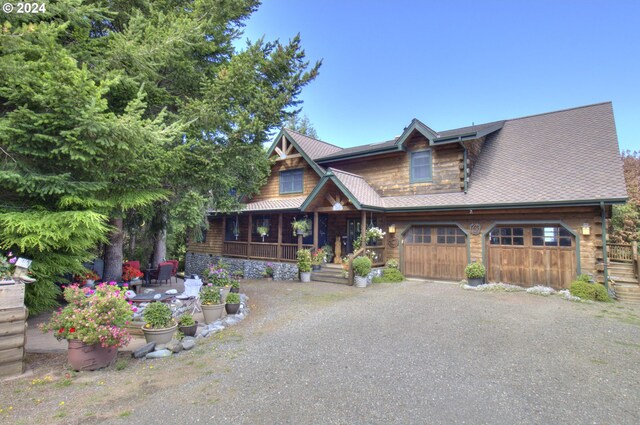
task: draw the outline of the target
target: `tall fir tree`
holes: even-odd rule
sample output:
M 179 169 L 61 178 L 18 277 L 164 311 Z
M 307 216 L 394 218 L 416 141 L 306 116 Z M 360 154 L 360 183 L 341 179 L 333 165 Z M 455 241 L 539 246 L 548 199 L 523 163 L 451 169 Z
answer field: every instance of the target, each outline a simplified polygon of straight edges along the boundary
M 52 306 L 55 293 L 54 283 L 64 273 L 82 271 L 82 262 L 96 255 L 96 244 L 106 242 L 106 276 L 117 279 L 121 271 L 123 220 L 131 210 L 153 205 L 156 217 L 158 240 L 163 239 L 169 219 L 184 227 L 201 223 L 207 207 L 231 209 L 236 199 L 228 195 L 231 187 L 244 194 L 255 192 L 268 174 L 268 165 L 260 147 L 271 131 L 295 111 L 301 89 L 316 77 L 320 63 L 309 66 L 297 35 L 288 43 L 257 41 L 236 52 L 232 43 L 241 36 L 243 23 L 260 4 L 252 0 L 226 0 L 106 2 L 102 1 L 63 0 L 47 3 L 47 12 L 39 15 L 7 15 L 0 37 L 0 199 L 0 249 L 12 249 L 33 258 L 37 283 L 28 289 L 28 301 L 34 313 Z

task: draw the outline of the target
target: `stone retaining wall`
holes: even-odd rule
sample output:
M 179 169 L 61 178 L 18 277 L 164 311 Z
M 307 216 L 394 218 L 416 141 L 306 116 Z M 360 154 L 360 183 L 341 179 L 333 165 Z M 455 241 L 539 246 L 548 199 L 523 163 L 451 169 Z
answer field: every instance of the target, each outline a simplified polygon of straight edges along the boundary
M 187 252 L 185 263 L 185 276 L 193 274 L 201 275 L 204 268 L 211 264 L 217 264 L 220 259 L 225 263 L 229 265 L 229 272 L 242 271 L 245 279 L 259 279 L 263 277 L 262 274 L 269 263 L 274 271 L 274 280 L 298 280 L 298 269 L 296 263 L 285 263 L 248 259 L 232 258 L 207 254 Z

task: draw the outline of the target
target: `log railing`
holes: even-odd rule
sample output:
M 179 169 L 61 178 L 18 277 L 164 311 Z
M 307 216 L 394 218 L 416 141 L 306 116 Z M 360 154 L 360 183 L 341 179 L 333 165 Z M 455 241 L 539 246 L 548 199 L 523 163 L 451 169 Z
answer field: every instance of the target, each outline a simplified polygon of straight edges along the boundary
M 298 244 L 284 244 L 256 242 L 249 243 L 245 241 L 225 241 L 223 244 L 223 255 L 231 257 L 236 257 L 256 259 L 271 260 L 296 261 L 296 256 L 298 248 Z M 314 245 L 301 245 L 306 249 L 311 249 Z
M 607 243 L 607 253 L 609 261 L 630 262 L 634 262 L 633 248 L 631 244 Z

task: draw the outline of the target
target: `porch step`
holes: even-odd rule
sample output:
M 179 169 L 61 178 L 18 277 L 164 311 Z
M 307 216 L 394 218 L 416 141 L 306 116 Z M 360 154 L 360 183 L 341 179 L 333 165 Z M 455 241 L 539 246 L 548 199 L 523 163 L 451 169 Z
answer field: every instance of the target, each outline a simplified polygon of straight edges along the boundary
M 335 283 L 348 285 L 349 283 L 347 278 L 342 277 L 342 267 L 339 265 L 330 265 L 332 266 L 339 266 L 337 267 L 328 267 L 329 265 L 323 265 L 322 269 L 318 271 L 311 271 L 311 280 L 313 281 Z
M 614 287 L 616 294 L 617 299 L 620 301 L 633 304 L 640 304 L 640 285 L 636 284 L 614 284 Z
M 615 283 L 617 283 L 638 284 L 638 280 L 635 277 L 631 276 L 620 275 L 612 274 L 613 273 L 609 274 L 609 278 Z

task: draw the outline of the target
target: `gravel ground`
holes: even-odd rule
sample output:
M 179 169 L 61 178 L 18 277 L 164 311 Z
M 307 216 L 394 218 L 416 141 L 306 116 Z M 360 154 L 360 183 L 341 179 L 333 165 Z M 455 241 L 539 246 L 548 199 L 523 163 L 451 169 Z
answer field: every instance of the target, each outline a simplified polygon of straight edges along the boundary
M 482 293 L 466 291 L 455 285 L 416 282 L 376 285 L 365 290 L 329 284 L 259 283 L 243 285 L 253 304 L 250 317 L 237 327 L 224 331 L 205 356 L 216 356 L 219 367 L 206 371 L 193 366 L 193 377 L 174 385 L 166 383 L 151 396 L 132 400 L 131 411 L 112 423 L 210 423 L 222 421 L 237 424 L 372 424 L 381 423 L 560 424 L 640 424 L 640 309 L 619 304 L 585 304 L 521 293 Z

